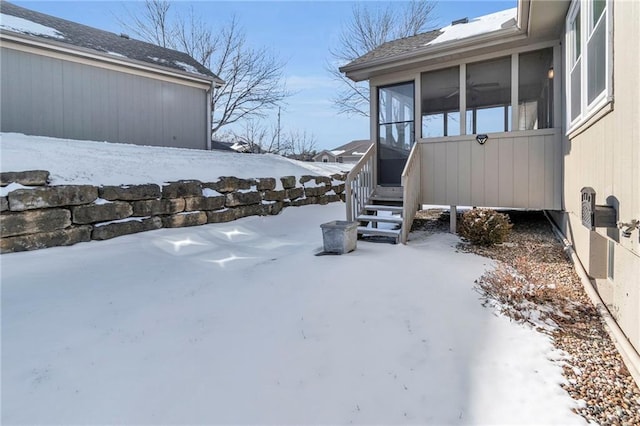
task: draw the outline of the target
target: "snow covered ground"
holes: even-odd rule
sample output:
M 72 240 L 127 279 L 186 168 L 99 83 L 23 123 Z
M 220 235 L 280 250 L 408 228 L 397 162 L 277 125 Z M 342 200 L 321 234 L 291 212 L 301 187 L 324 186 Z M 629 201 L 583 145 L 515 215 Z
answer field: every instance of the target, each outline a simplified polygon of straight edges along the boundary
M 30 136 L 12 133 L 0 133 L 0 169 L 4 171 L 45 170 L 51 171 L 51 184 L 93 184 L 110 185 L 155 183 L 159 184 L 184 179 L 193 179 L 209 182 L 217 180 L 221 176 L 233 176 L 241 178 L 251 178 L 314 175 L 327 175 L 350 170 L 350 164 L 301 162 L 270 154 L 241 154 L 228 152 L 154 147 L 91 141 L 82 141 Z
M 289 208 L 277 216 L 246 218 L 230 223 L 153 231 L 102 241 L 1 256 L 2 300 L 2 424 L 498 424 L 584 424 L 584 420 L 570 410 L 577 405 L 560 387 L 562 358 L 547 337 L 482 307 L 472 283 L 492 264 L 490 260 L 456 251 L 457 236 L 412 234 L 409 246 L 359 242 L 356 251 L 342 256 L 314 256 L 323 249 L 320 224 L 344 217 L 344 204 L 336 204 Z M 142 148 L 123 145 L 121 155 L 75 147 L 76 160 L 59 156 L 64 165 L 39 162 L 39 146 L 11 147 L 7 156 L 2 135 L 2 167 L 29 164 L 54 171 L 57 183 L 75 179 L 97 184 L 96 176 L 117 178 L 109 162 L 113 157 L 130 165 L 122 182 L 133 183 L 138 172 L 143 182 L 185 178 L 183 171 L 198 172 L 180 159 L 183 174 L 172 178 L 162 173 L 174 167 L 168 159 L 164 169 L 147 169 L 149 153 L 139 154 L 137 163 L 124 152 Z M 257 155 L 239 155 L 241 169 L 215 173 L 238 176 Z M 260 168 L 260 175 L 272 176 L 274 172 Z M 58 149 L 43 148 L 45 156 Z

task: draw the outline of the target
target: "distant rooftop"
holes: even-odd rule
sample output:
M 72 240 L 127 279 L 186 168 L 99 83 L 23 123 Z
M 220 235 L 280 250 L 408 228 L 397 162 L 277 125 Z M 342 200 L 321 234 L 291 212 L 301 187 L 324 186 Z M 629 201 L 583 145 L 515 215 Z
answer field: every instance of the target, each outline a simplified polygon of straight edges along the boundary
M 181 52 L 109 32 L 23 8 L 5 1 L 0 1 L 0 30 L 36 37 L 91 50 L 118 58 L 125 58 L 206 77 L 210 79 L 219 80 L 221 79 L 186 53 Z

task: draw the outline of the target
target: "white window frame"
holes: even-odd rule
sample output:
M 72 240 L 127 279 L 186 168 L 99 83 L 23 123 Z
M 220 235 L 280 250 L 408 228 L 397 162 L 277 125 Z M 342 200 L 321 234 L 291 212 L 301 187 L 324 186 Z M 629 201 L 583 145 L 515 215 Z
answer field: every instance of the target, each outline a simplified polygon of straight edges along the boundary
M 566 112 L 567 134 L 571 133 L 581 126 L 608 104 L 613 101 L 613 15 L 613 0 L 606 0 L 605 8 L 599 21 L 603 20 L 602 24 L 606 26 L 605 31 L 605 60 L 605 89 L 592 101 L 588 103 L 588 72 L 589 60 L 588 43 L 595 27 L 592 19 L 593 13 L 592 0 L 573 0 L 565 20 L 565 67 L 566 71 L 565 76 Z M 580 11 L 580 27 L 581 31 L 580 38 L 581 51 L 580 60 L 580 113 L 572 120 L 571 70 L 575 63 L 574 59 L 575 55 L 574 33 L 570 25 Z

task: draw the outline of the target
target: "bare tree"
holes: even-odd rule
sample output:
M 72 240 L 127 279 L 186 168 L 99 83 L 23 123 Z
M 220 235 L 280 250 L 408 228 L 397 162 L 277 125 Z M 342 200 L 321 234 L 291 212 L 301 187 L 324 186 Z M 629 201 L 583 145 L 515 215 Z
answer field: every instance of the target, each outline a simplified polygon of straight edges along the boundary
M 128 10 L 126 14 L 131 22 L 124 21 L 118 17 L 119 22 L 136 36 L 151 43 L 164 47 L 170 47 L 167 41 L 171 38 L 169 22 L 169 16 L 170 2 L 163 0 L 146 0 L 144 9 L 139 16 Z
M 246 118 L 263 117 L 266 110 L 274 108 L 290 95 L 283 82 L 284 78 L 283 74 L 284 64 L 266 48 L 255 49 L 247 46 L 245 33 L 238 27 L 235 17 L 221 32 L 221 44 L 220 49 L 215 55 L 215 59 L 211 61 L 211 70 L 225 80 L 226 84 L 213 95 L 213 104 L 221 112 L 221 116 L 215 121 L 213 132 L 225 125 L 233 123 Z
M 367 83 L 357 83 L 349 79 L 338 70 L 338 66 L 344 65 L 391 40 L 412 36 L 430 29 L 436 2 L 432 0 L 414 0 L 410 2 L 389 4 L 383 9 L 377 5 L 356 3 L 353 7 L 351 19 L 343 28 L 338 41 L 338 45 L 329 51 L 331 60 L 328 69 L 331 75 L 343 85 L 334 98 L 333 102 L 339 113 L 354 115 L 369 116 L 369 88 Z
M 284 140 L 288 150 L 287 154 L 305 160 L 315 154 L 316 150 L 317 138 L 311 133 L 307 133 L 306 131 L 294 130 L 290 130 L 285 136 Z
M 269 128 L 255 120 L 251 119 L 246 121 L 239 131 L 229 131 L 226 137 L 235 142 L 239 142 L 247 145 L 251 152 L 257 153 L 257 152 L 278 154 L 282 155 L 291 151 L 288 140 L 278 141 L 278 129 L 276 125 Z
M 148 42 L 185 52 L 201 63 L 226 82 L 212 94 L 213 125 L 212 135 L 223 127 L 241 120 L 264 116 L 267 111 L 283 102 L 291 93 L 286 89 L 283 73 L 285 63 L 266 48 L 253 48 L 248 45 L 246 34 L 233 16 L 221 29 L 214 30 L 196 14 L 193 7 L 187 16 L 171 13 L 171 2 L 164 0 L 146 0 L 144 9 L 137 15 L 127 10 L 125 21 L 121 19 L 120 23 L 135 35 Z

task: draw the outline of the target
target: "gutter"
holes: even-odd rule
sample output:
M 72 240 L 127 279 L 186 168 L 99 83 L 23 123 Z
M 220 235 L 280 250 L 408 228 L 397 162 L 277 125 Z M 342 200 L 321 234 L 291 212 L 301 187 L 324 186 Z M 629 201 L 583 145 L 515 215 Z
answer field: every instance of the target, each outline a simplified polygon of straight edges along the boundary
M 554 232 L 564 246 L 565 252 L 569 255 L 577 273 L 589 298 L 600 314 L 604 323 L 604 327 L 619 353 L 636 384 L 640 387 L 640 355 L 631 344 L 626 336 L 619 326 L 598 294 L 573 248 L 571 244 L 562 233 L 555 223 L 549 216 L 546 210 L 544 211 L 545 216 L 551 225 Z
M 45 41 L 37 37 L 12 32 L 5 30 L 0 30 L 0 39 L 11 41 L 16 43 L 70 55 L 87 59 L 91 59 L 107 63 L 150 72 L 201 83 L 206 83 L 215 87 L 219 87 L 223 85 L 224 81 L 216 77 L 196 74 L 152 64 L 145 62 L 125 57 L 120 58 L 94 50 L 71 45 L 53 40 L 48 39 Z

